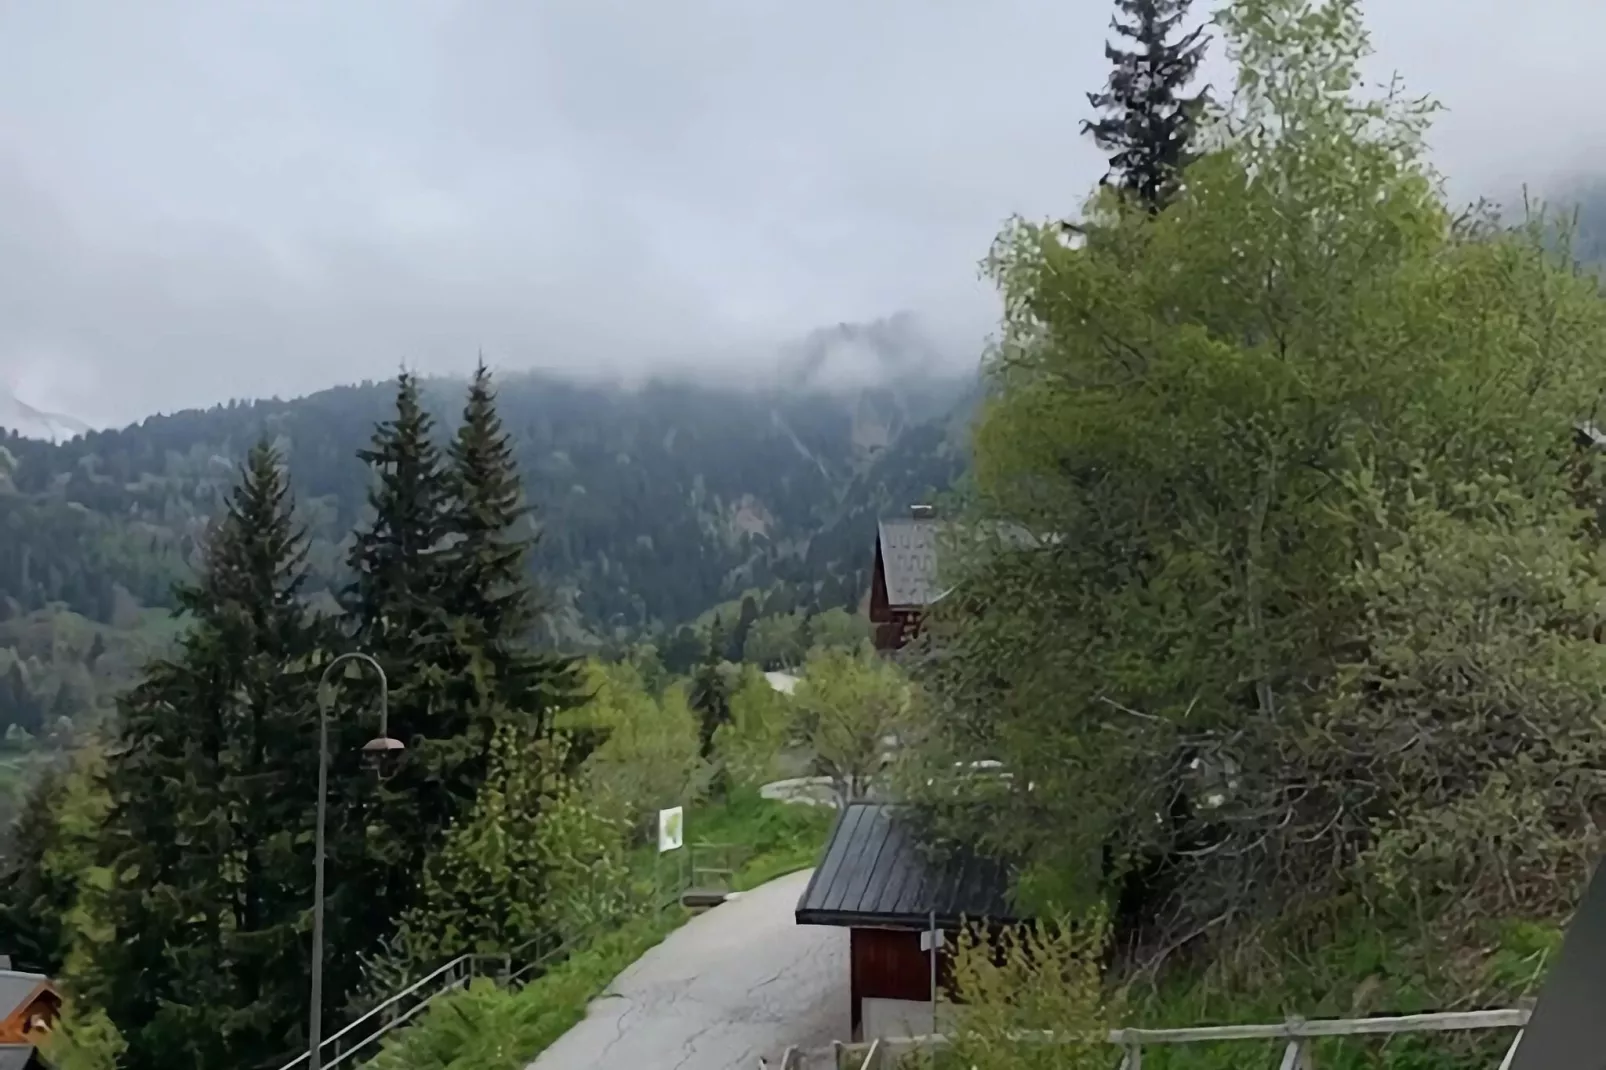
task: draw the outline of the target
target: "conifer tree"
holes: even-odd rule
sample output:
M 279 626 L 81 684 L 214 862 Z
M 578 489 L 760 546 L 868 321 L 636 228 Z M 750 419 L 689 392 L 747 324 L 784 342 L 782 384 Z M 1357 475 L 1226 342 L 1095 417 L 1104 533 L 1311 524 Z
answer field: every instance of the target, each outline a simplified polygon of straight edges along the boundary
M 699 729 L 699 756 L 705 760 L 712 758 L 714 737 L 719 727 L 730 721 L 729 693 L 721 668 L 725 642 L 722 624 L 717 615 L 711 627 L 709 642 L 704 656 L 692 680 L 688 701 L 698 715 Z
M 347 561 L 355 579 L 341 595 L 358 648 L 382 661 L 403 659 L 412 651 L 418 633 L 438 629 L 442 596 L 440 553 L 445 536 L 449 491 L 441 453 L 433 438 L 434 420 L 423 407 L 418 380 L 405 371 L 398 376 L 394 416 L 376 427 L 370 447 L 357 454 L 377 477 L 367 499 L 373 518 L 357 533 Z M 423 726 L 408 723 L 409 711 L 397 707 L 395 723 L 404 730 Z
M 524 498 L 511 443 L 498 415 L 491 373 L 481 361 L 471 381 L 462 421 L 448 450 L 450 503 L 447 525 L 452 544 L 444 556 L 448 586 L 446 608 L 458 624 L 457 633 L 469 646 L 481 672 L 462 673 L 460 679 L 477 683 L 482 693 L 461 697 L 480 706 L 491 704 L 525 719 L 538 733 L 544 728 L 549 708 L 571 705 L 577 685 L 572 661 L 537 652 L 533 646 L 542 606 L 528 573 L 529 557 L 539 536 L 537 532 L 521 533 L 533 511 Z
M 66 939 L 63 920 L 71 906 L 70 891 L 49 873 L 45 861 L 56 840 L 57 811 L 66 792 L 65 775 L 58 767 L 47 768 L 30 788 L 10 832 L 12 837 L 0 873 L 0 883 L 7 891 L 0 912 L 0 938 L 18 968 L 45 972 L 54 976 L 66 958 Z
M 1128 19 L 1112 18 L 1111 28 L 1134 45 L 1129 50 L 1107 42 L 1106 55 L 1114 67 L 1104 91 L 1088 94 L 1089 102 L 1106 116 L 1084 122 L 1083 128 L 1109 156 L 1110 170 L 1104 181 L 1132 196 L 1150 214 L 1160 213 L 1176 193 L 1181 172 L 1191 161 L 1190 144 L 1204 95 L 1184 96 L 1182 91 L 1194 77 L 1206 47 L 1201 26 L 1171 40 L 1187 16 L 1191 0 L 1116 0 L 1116 6 Z
M 320 635 L 300 596 L 305 577 L 305 537 L 295 523 L 279 455 L 264 442 L 253 449 L 222 519 L 209 536 L 205 563 L 196 583 L 179 591 L 179 604 L 192 623 L 173 658 L 155 663 L 121 705 L 121 745 L 108 756 L 107 785 L 112 800 L 104 847 L 115 877 L 101 905 L 114 937 L 96 956 L 86 995 L 108 1013 L 129 1041 L 128 1068 L 261 1065 L 294 1050 L 305 1008 L 307 964 L 303 922 L 310 904 L 312 866 L 305 840 L 314 805 L 312 707 Z
M 379 699 L 376 682 L 366 673 L 343 686 L 331 731 L 331 829 L 333 872 L 339 888 L 327 907 L 330 943 L 362 949 L 376 947 L 394 934 L 397 921 L 415 902 L 418 875 L 455 814 L 456 800 L 443 769 L 462 732 L 462 710 L 448 701 L 450 640 L 443 549 L 447 536 L 449 488 L 443 455 L 434 439 L 434 421 L 423 405 L 418 379 L 405 371 L 398 376 L 394 414 L 375 429 L 369 448 L 358 453 L 375 477 L 368 499 L 371 518 L 357 532 L 347 561 L 354 580 L 341 592 L 347 635 L 354 648 L 379 661 L 388 682 L 389 733 L 407 746 L 384 784 L 364 775 L 357 755 L 374 728 L 371 711 Z M 357 981 L 355 974 L 325 981 L 332 995 Z
M 728 641 L 725 654 L 726 660 L 737 662 L 743 660 L 747 640 L 759 615 L 758 604 L 750 593 L 744 596 L 740 604 L 738 619 Z

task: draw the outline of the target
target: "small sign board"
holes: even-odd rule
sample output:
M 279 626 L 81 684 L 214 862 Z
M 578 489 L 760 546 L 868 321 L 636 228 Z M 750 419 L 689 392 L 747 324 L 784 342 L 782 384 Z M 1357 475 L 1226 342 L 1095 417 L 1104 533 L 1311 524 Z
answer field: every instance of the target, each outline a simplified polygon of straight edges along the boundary
M 684 826 L 683 807 L 677 806 L 672 808 L 660 810 L 658 814 L 658 846 L 659 854 L 682 848 L 684 840 Z
M 920 936 L 920 951 L 929 952 L 935 949 L 942 949 L 945 945 L 944 931 L 938 929 L 929 929 L 922 932 Z

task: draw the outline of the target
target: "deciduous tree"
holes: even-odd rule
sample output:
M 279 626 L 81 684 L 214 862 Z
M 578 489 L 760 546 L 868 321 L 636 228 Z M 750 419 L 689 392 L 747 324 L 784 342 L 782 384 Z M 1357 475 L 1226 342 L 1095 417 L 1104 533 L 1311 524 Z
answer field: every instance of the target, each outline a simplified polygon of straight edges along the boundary
M 1580 719 L 1606 682 L 1599 646 L 1601 560 L 1585 515 L 1574 506 L 1573 422 L 1588 416 L 1600 391 L 1606 302 L 1537 229 L 1452 213 L 1422 148 L 1432 104 L 1395 90 L 1367 97 L 1359 66 L 1368 45 L 1356 0 L 1236 0 L 1218 20 L 1239 72 L 1236 96 L 1212 115 L 1214 151 L 1192 165 L 1174 203 L 1156 218 L 1132 219 L 1102 193 L 1086 208 L 1099 240 L 1068 244 L 1056 225 L 1011 225 L 989 261 L 1006 313 L 975 442 L 975 520 L 1008 523 L 1036 536 L 1034 549 L 995 547 L 965 564 L 935 614 L 933 767 L 984 754 L 1004 760 L 1014 786 L 974 819 L 953 808 L 953 833 L 1031 858 L 1041 894 L 1060 899 L 1114 874 L 1089 859 L 1163 862 L 1139 917 L 1182 935 L 1229 920 L 1280 913 L 1358 880 L 1361 855 L 1381 851 L 1393 874 L 1441 828 L 1489 829 L 1467 815 L 1519 801 L 1525 819 L 1572 831 L 1542 854 L 1511 856 L 1513 887 L 1561 889 L 1594 843 L 1568 771 L 1606 760 Z M 1512 733 L 1513 697 L 1533 690 L 1527 733 Z M 1479 882 L 1500 879 L 1486 866 L 1451 897 L 1479 901 Z
M 865 798 L 914 702 L 910 683 L 894 665 L 866 651 L 822 650 L 809 657 L 793 697 L 796 704 L 798 736 L 813 752 L 816 774 L 829 778 L 840 801 Z

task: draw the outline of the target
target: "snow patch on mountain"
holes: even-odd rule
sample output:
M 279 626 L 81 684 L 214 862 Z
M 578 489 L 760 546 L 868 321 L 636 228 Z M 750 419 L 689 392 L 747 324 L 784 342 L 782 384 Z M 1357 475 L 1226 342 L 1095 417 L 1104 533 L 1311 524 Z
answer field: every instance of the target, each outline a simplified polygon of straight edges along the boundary
M 0 387 L 0 429 L 12 431 L 24 437 L 54 442 L 62 442 L 91 431 L 90 425 L 72 416 L 44 411 L 32 406 Z

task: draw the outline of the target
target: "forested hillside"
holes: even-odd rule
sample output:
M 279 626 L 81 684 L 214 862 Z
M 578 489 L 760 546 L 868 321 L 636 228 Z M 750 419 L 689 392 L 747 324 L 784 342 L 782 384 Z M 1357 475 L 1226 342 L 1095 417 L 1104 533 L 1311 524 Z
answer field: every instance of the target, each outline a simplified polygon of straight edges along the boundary
M 870 389 L 837 392 L 817 385 L 820 345 L 796 353 L 784 387 L 763 391 L 658 381 L 637 388 L 579 384 L 539 374 L 506 376 L 499 399 L 541 537 L 531 560 L 532 577 L 551 605 L 548 640 L 566 650 L 588 650 L 669 633 L 717 604 L 758 591 L 770 613 L 855 605 L 865 589 L 876 517 L 948 487 L 962 468 L 963 426 L 976 388 L 971 380 L 936 377 Z M 166 634 L 173 584 L 192 573 L 203 537 L 249 447 L 264 436 L 283 454 L 309 537 L 310 593 L 318 605 L 344 580 L 342 541 L 361 516 L 370 477 L 356 455 L 393 404 L 393 383 L 364 383 L 289 401 L 256 401 L 155 417 L 134 426 L 53 444 L 8 433 L 0 440 L 0 716 L 35 735 L 108 700 Z M 424 384 L 424 396 L 444 437 L 454 429 L 462 385 L 443 380 Z M 704 640 L 682 633 L 683 672 Z

